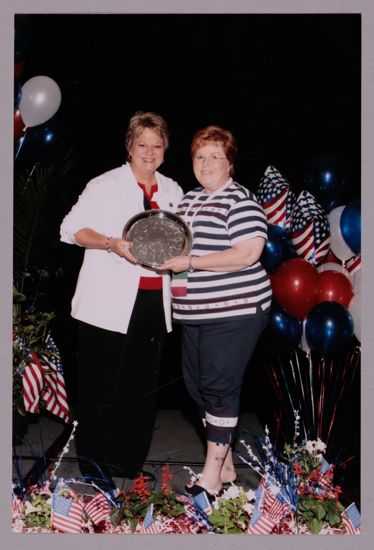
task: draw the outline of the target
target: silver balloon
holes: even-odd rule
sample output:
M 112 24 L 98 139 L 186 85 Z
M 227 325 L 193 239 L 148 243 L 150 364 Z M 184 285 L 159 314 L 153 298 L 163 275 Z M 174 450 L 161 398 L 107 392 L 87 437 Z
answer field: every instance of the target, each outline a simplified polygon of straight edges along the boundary
M 42 124 L 51 118 L 57 111 L 61 102 L 61 92 L 59 87 L 54 80 L 47 76 L 35 76 L 27 81 L 22 87 L 22 94 L 19 109 L 22 119 L 27 127 L 32 127 Z

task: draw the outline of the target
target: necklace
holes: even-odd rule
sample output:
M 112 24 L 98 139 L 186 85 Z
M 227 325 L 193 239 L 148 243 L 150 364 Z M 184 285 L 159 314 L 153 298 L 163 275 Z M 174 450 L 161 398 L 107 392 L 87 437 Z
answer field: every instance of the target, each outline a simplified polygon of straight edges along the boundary
M 190 211 L 199 201 L 201 196 L 206 194 L 204 189 L 200 192 L 193 202 L 191 202 L 184 215 L 185 220 L 189 227 L 193 237 L 193 222 L 196 216 L 199 212 L 203 206 L 204 206 L 220 192 L 227 188 L 232 182 L 232 178 L 228 178 L 230 179 L 221 187 L 212 193 L 208 195 L 207 199 L 200 204 L 192 214 L 188 220 L 188 215 Z

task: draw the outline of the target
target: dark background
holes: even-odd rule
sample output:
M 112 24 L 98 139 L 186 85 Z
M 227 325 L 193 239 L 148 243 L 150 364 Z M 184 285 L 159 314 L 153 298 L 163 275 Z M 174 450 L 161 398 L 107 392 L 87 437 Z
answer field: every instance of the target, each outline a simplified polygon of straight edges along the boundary
M 231 130 L 237 138 L 239 153 L 235 180 L 255 191 L 267 166 L 272 164 L 289 180 L 295 193 L 303 189 L 304 176 L 315 159 L 322 155 L 333 155 L 345 163 L 352 198 L 360 195 L 361 37 L 361 17 L 353 14 L 293 15 L 254 15 L 250 14 L 184 15 L 101 15 L 22 15 L 16 17 L 16 50 L 17 34 L 22 37 L 24 68 L 20 84 L 37 75 L 48 75 L 57 82 L 62 92 L 62 103 L 53 120 L 59 136 L 58 148 L 72 148 L 77 160 L 71 173 L 66 213 L 90 178 L 125 162 L 124 136 L 129 119 L 136 110 L 158 112 L 167 120 L 171 135 L 171 145 L 161 171 L 179 182 L 185 191 L 195 184 L 191 168 L 189 147 L 194 132 L 208 124 L 218 124 Z M 47 267 L 59 273 L 58 280 L 51 277 L 40 298 L 41 306 L 56 311 L 54 331 L 63 356 L 70 399 L 75 402 L 75 326 L 70 317 L 70 303 L 82 257 L 79 248 L 60 244 L 46 261 Z M 243 387 L 242 410 L 254 411 L 265 421 L 269 420 L 276 406 L 259 351 L 251 364 Z M 190 407 L 180 373 L 178 330 L 169 336 L 162 385 L 159 394 L 159 407 Z M 357 420 L 359 416 L 359 380 L 348 396 L 344 435 L 346 445 L 351 433 L 352 445 L 357 452 Z M 21 152 L 16 162 L 16 168 L 25 163 Z
M 18 20 L 23 25 L 27 43 L 23 81 L 37 75 L 48 75 L 61 87 L 62 102 L 56 117 L 64 123 L 66 142 L 70 141 L 78 152 L 82 187 L 88 179 L 124 162 L 124 136 L 129 118 L 137 110 L 153 110 L 164 116 L 171 128 L 171 145 L 163 170 L 186 189 L 193 184 L 189 148 L 194 131 L 214 122 L 230 129 L 237 138 L 239 150 L 237 180 L 255 190 L 266 167 L 273 163 L 297 190 L 302 188 L 303 175 L 313 160 L 321 154 L 335 154 L 349 164 L 355 185 L 360 186 L 360 15 L 256 15 L 248 14 L 192 15 L 117 15 L 29 15 Z

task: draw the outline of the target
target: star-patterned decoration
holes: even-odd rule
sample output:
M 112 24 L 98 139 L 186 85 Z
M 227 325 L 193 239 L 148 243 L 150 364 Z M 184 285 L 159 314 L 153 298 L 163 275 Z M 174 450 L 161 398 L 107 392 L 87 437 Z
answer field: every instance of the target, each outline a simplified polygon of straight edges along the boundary
M 312 194 L 305 190 L 303 190 L 298 197 L 296 204 L 292 211 L 290 225 L 290 240 L 298 256 L 300 256 L 304 259 L 315 265 L 320 264 L 329 251 L 330 243 L 330 229 L 327 215 L 322 207 L 316 200 Z
M 266 170 L 261 180 L 258 190 L 257 197 L 266 214 L 268 222 L 283 228 L 289 231 L 291 213 L 296 201 L 295 195 L 291 189 L 289 183 L 274 166 L 269 166 Z

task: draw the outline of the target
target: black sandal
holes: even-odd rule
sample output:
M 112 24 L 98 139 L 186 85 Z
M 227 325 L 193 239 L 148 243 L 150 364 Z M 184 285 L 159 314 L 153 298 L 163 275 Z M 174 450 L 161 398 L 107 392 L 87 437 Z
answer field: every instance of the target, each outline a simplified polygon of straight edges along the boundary
M 208 499 L 211 503 L 215 501 L 216 497 L 216 496 L 203 487 L 195 483 L 191 486 L 185 485 L 185 489 L 188 493 L 194 497 L 204 492 L 206 493 Z

